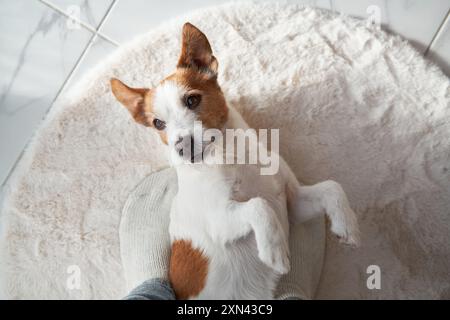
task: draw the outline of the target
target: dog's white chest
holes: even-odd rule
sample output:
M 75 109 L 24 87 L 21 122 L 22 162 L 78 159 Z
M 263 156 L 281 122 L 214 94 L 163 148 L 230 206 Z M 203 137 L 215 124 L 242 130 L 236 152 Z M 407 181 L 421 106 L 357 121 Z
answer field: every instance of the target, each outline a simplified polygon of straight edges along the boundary
M 204 228 L 208 228 L 216 224 L 220 225 L 222 216 L 227 215 L 227 207 L 231 200 L 243 202 L 255 197 L 261 197 L 267 200 L 277 213 L 285 216 L 286 204 L 285 191 L 283 182 L 277 175 L 271 176 L 264 176 L 260 175 L 258 166 L 254 165 L 235 165 L 231 166 L 200 167 L 197 171 L 190 168 L 178 169 L 179 181 L 179 191 L 174 201 L 171 218 L 176 225 L 177 221 L 187 229 L 185 223 L 189 224 L 196 230 Z
M 287 233 L 288 229 L 286 199 L 283 185 L 277 176 L 260 176 L 258 166 L 219 166 L 221 167 L 201 168 L 197 171 L 191 168 L 178 170 L 179 178 L 179 191 L 174 201 L 171 214 L 170 232 L 172 241 L 177 239 L 190 240 L 194 248 L 200 248 L 209 259 L 208 275 L 206 284 L 198 298 L 219 297 L 224 299 L 237 298 L 270 298 L 277 275 L 258 258 L 258 250 L 253 233 L 246 234 L 238 240 L 228 241 L 227 239 L 233 239 L 234 232 L 227 221 L 230 214 L 228 208 L 230 200 L 244 202 L 255 197 L 262 197 L 268 201 L 278 216 Z M 243 273 L 247 275 L 245 280 L 241 277 Z

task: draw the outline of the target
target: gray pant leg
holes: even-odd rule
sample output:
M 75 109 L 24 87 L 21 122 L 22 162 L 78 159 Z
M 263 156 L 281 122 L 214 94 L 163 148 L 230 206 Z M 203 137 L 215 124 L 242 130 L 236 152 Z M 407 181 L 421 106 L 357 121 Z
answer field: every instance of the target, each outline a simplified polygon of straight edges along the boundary
M 172 288 L 167 280 L 161 279 L 149 279 L 142 283 L 142 284 L 135 288 L 125 297 L 121 300 L 175 300 L 176 298 Z
M 161 279 L 149 279 L 142 283 L 142 284 L 135 288 L 125 297 L 121 300 L 175 300 L 176 298 L 172 288 L 167 280 Z M 302 300 L 296 297 L 288 297 L 282 300 Z

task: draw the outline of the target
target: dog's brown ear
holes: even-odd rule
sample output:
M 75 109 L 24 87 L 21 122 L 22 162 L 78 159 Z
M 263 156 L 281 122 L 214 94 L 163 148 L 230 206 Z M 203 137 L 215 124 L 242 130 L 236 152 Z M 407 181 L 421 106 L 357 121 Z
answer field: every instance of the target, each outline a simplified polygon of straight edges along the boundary
M 213 56 L 211 47 L 207 38 L 200 30 L 190 23 L 185 23 L 182 32 L 182 45 L 181 54 L 177 66 L 179 68 L 195 68 L 202 72 L 208 72 L 215 76 L 217 75 L 218 63 L 215 57 Z
M 128 110 L 136 121 L 141 124 L 147 126 L 151 126 L 146 115 L 147 110 L 146 109 L 145 100 L 146 96 L 150 90 L 143 88 L 131 88 L 126 85 L 116 78 L 112 78 L 110 81 L 112 91 L 117 100 L 123 104 Z

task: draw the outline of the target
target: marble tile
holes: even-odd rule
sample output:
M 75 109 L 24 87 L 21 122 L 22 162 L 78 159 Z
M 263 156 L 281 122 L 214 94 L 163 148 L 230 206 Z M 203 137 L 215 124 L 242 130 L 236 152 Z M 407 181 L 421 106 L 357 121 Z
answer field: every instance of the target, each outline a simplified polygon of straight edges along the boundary
M 436 38 L 430 47 L 428 54 L 427 52 L 427 57 L 431 59 L 438 64 L 447 76 L 450 77 L 450 15 L 449 15 Z
M 167 0 L 163 1 L 149 0 L 142 0 L 126 1 L 118 0 L 106 21 L 101 29 L 102 33 L 121 43 L 127 42 L 138 34 L 144 33 L 155 27 L 163 22 L 191 11 L 206 7 L 227 3 L 230 0 L 212 0 L 208 1 L 200 0 L 186 0 L 182 1 L 176 0 Z
M 399 34 L 410 41 L 422 54 L 427 48 L 434 36 L 450 7 L 450 0 L 429 0 L 425 1 L 419 0 L 397 0 L 393 1 L 383 0 L 331 0 L 331 5 L 333 10 L 360 17 L 366 18 L 370 15 L 367 11 L 370 6 L 375 6 L 379 9 L 382 26 L 389 31 Z
M 18 0 L 14 1 L 2 1 L 0 8 L 0 72 L 0 136 L 0 184 L 2 183 L 45 114 L 67 76 L 70 72 L 92 36 L 90 32 L 84 29 L 74 29 L 68 28 L 67 19 L 57 12 L 38 1 Z
M 66 86 L 66 90 L 70 88 L 74 84 L 78 81 L 97 64 L 103 60 L 118 47 L 116 45 L 98 36 L 96 36 L 92 41 L 86 53 L 78 64 Z
M 118 0 L 104 25 L 101 30 L 104 34 L 121 43 L 125 42 L 137 35 L 145 32 L 167 20 L 197 9 L 209 6 L 218 5 L 230 2 L 229 0 L 212 0 L 208 1 L 198 0 L 187 0 L 183 1 L 175 0 L 158 1 L 154 0 L 135 0 L 131 3 L 128 1 Z M 272 2 L 287 3 L 294 3 L 331 9 L 330 0 L 272 0 Z M 125 23 L 130 20 L 134 23 Z
M 51 0 L 43 0 L 52 4 L 57 7 L 61 10 L 70 15 L 74 15 L 78 17 L 82 21 L 88 24 L 94 28 L 98 27 L 102 19 L 105 15 L 109 8 L 113 2 L 113 0 Z

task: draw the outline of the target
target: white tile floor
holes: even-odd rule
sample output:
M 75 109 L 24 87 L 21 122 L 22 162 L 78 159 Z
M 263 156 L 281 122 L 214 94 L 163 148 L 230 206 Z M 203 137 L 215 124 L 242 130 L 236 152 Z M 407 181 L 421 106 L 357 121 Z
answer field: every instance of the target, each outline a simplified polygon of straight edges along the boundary
M 30 138 L 58 95 L 83 75 L 83 73 L 122 43 L 166 20 L 193 9 L 227 2 L 227 0 L 167 0 L 163 1 L 145 0 L 0 0 L 0 84 L 0 184 L 4 183 Z M 383 28 L 401 35 L 410 41 L 420 51 L 440 65 L 446 73 L 450 75 L 450 0 L 390 0 L 289 0 L 280 2 L 299 3 L 333 10 L 365 18 L 375 10 L 379 11 Z M 76 22 L 66 16 L 76 16 Z

